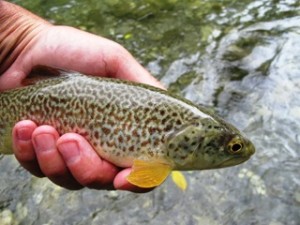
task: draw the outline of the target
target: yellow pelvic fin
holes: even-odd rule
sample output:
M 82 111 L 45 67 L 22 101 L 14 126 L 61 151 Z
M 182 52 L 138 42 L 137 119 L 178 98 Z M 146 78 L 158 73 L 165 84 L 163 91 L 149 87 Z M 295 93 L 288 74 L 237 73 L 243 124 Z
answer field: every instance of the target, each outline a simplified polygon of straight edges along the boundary
M 187 187 L 187 182 L 185 176 L 179 171 L 173 171 L 171 175 L 173 181 L 176 185 L 178 187 L 182 190 L 185 191 Z
M 172 169 L 171 165 L 159 162 L 152 161 L 134 160 L 132 171 L 127 178 L 127 179 L 130 183 L 139 187 L 146 188 L 152 188 L 158 186 L 164 182 L 164 181 L 170 173 Z

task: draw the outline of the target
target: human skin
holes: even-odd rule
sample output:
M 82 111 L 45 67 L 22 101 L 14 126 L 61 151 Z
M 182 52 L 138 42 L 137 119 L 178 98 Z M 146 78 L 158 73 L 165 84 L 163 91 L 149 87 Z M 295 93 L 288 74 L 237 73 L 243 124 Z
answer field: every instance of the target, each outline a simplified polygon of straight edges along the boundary
M 23 81 L 35 66 L 43 66 L 76 71 L 90 75 L 111 77 L 145 83 L 162 88 L 164 87 L 140 65 L 127 50 L 115 42 L 68 26 L 55 26 L 16 5 L 0 0 L 0 92 L 21 86 Z M 15 156 L 22 166 L 34 175 L 40 177 L 47 177 L 56 184 L 71 190 L 76 190 L 86 187 L 97 189 L 112 189 L 127 190 L 135 192 L 145 192 L 149 190 L 136 187 L 130 184 L 126 179 L 132 168 L 121 169 L 99 157 L 88 142 L 81 136 L 75 133 L 68 133 L 61 136 L 52 126 L 38 126 L 32 121 L 27 120 L 18 122 L 13 129 L 13 145 Z

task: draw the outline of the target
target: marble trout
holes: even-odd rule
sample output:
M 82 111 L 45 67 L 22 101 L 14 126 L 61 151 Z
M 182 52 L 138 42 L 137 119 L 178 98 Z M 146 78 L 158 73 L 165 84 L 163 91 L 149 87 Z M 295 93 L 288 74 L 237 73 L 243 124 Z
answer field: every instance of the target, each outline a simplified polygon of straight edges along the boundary
M 249 159 L 255 151 L 253 144 L 233 126 L 217 116 L 210 113 L 206 108 L 198 106 L 187 100 L 173 95 L 166 91 L 147 85 L 113 79 L 88 76 L 74 73 L 55 78 L 36 81 L 30 85 L 0 93 L 0 154 L 12 154 L 12 144 L 11 135 L 13 125 L 20 120 L 29 119 L 40 125 L 50 125 L 55 127 L 61 135 L 67 132 L 75 132 L 85 137 L 101 157 L 120 167 L 134 167 L 131 173 L 127 178 L 129 182 L 140 187 L 150 188 L 160 185 L 173 170 L 199 170 L 220 168 L 237 165 Z

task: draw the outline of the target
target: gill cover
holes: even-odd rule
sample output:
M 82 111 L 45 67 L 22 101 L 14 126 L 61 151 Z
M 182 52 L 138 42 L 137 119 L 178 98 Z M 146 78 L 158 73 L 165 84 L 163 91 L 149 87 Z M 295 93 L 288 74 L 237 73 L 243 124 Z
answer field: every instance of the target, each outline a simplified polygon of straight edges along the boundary
M 167 156 L 173 160 L 175 164 L 183 165 L 193 159 L 192 155 L 193 156 L 201 143 L 203 141 L 204 137 L 205 134 L 201 124 L 197 123 L 196 124 L 192 124 L 185 126 L 179 130 L 174 132 L 170 134 L 167 144 Z

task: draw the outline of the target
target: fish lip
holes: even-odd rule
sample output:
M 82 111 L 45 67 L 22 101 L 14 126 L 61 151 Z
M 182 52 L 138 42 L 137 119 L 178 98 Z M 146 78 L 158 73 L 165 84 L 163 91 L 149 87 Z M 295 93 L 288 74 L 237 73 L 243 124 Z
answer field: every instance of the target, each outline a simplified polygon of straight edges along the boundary
M 226 160 L 219 164 L 220 167 L 228 167 L 238 165 L 250 159 L 251 156 L 249 156 L 247 157 L 231 158 Z

